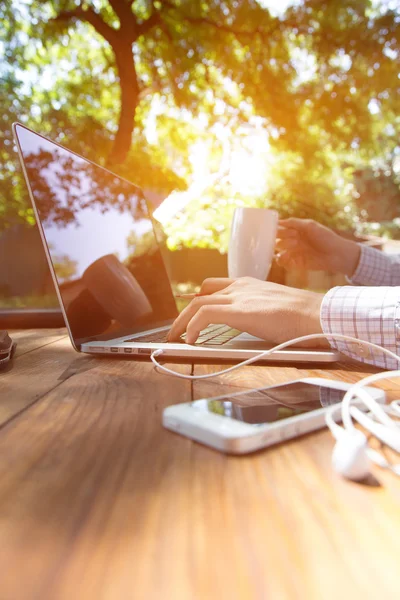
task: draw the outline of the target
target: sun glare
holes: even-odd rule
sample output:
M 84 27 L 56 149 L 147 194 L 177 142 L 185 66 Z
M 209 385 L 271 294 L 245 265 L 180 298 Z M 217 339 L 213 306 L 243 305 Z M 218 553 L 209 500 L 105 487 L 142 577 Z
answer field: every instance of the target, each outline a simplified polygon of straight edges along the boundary
M 187 206 L 190 202 L 201 199 L 214 186 L 223 180 L 229 188 L 231 194 L 236 197 L 241 196 L 244 201 L 255 198 L 259 198 L 268 192 L 268 176 L 276 159 L 268 139 L 268 133 L 260 125 L 256 126 L 243 125 L 233 132 L 227 127 L 218 126 L 213 133 L 222 145 L 223 151 L 218 171 L 212 171 L 210 166 L 213 162 L 212 157 L 212 144 L 199 139 L 192 147 L 190 151 L 190 160 L 193 171 L 192 181 L 187 190 L 170 194 L 154 212 L 154 217 L 164 225 Z
M 259 128 L 254 128 L 247 126 L 239 128 L 238 135 L 233 142 L 233 146 L 229 176 L 230 182 L 234 191 L 244 196 L 253 197 L 258 197 L 267 192 L 268 186 L 268 172 L 273 160 L 272 150 L 269 141 L 267 132 Z

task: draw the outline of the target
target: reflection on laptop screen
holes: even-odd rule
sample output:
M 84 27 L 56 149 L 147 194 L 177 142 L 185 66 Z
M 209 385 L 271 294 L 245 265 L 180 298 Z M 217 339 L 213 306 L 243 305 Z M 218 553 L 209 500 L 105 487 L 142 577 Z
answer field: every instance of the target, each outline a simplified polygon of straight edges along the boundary
M 27 175 L 56 276 L 71 332 L 75 342 L 79 344 L 90 339 L 111 339 L 153 327 L 175 318 L 177 314 L 176 305 L 142 192 L 134 185 L 45 139 L 17 124 L 16 132 Z

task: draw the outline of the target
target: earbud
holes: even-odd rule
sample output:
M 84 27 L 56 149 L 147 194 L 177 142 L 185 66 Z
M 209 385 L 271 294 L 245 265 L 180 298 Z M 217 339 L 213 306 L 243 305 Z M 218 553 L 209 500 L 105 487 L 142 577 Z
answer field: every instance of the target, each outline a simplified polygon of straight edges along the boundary
M 343 429 L 337 439 L 332 458 L 332 464 L 335 470 L 343 476 L 354 481 L 360 481 L 366 478 L 370 472 L 370 461 L 367 453 L 368 445 L 367 438 L 361 431 L 354 429 L 351 433 Z

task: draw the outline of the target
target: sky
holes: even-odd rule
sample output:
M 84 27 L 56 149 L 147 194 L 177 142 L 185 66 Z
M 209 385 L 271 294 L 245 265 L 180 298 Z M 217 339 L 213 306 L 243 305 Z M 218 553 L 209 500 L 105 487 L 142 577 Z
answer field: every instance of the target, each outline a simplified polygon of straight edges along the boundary
M 291 6 L 301 4 L 301 0 L 259 0 L 259 4 L 264 7 L 268 8 L 272 14 L 277 16 L 283 14 L 287 8 Z

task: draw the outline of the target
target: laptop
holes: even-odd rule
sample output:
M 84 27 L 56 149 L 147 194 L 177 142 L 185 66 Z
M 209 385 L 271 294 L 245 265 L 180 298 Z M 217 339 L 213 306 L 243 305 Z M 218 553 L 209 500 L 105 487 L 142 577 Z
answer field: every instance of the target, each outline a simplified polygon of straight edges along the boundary
M 16 122 L 13 130 L 24 174 L 50 269 L 73 347 L 78 351 L 93 354 L 117 354 L 131 358 L 149 355 L 156 349 L 162 349 L 164 358 L 174 358 L 239 361 L 250 358 L 269 347 L 265 341 L 222 325 L 211 325 L 201 333 L 195 345 L 186 344 L 184 337 L 177 343 L 168 343 L 166 339 L 169 330 L 178 313 L 175 300 L 156 234 L 143 192 L 139 187 Z M 303 349 L 297 347 L 275 352 L 263 360 L 267 361 L 316 362 L 326 363 L 338 360 L 340 355 L 333 350 Z

